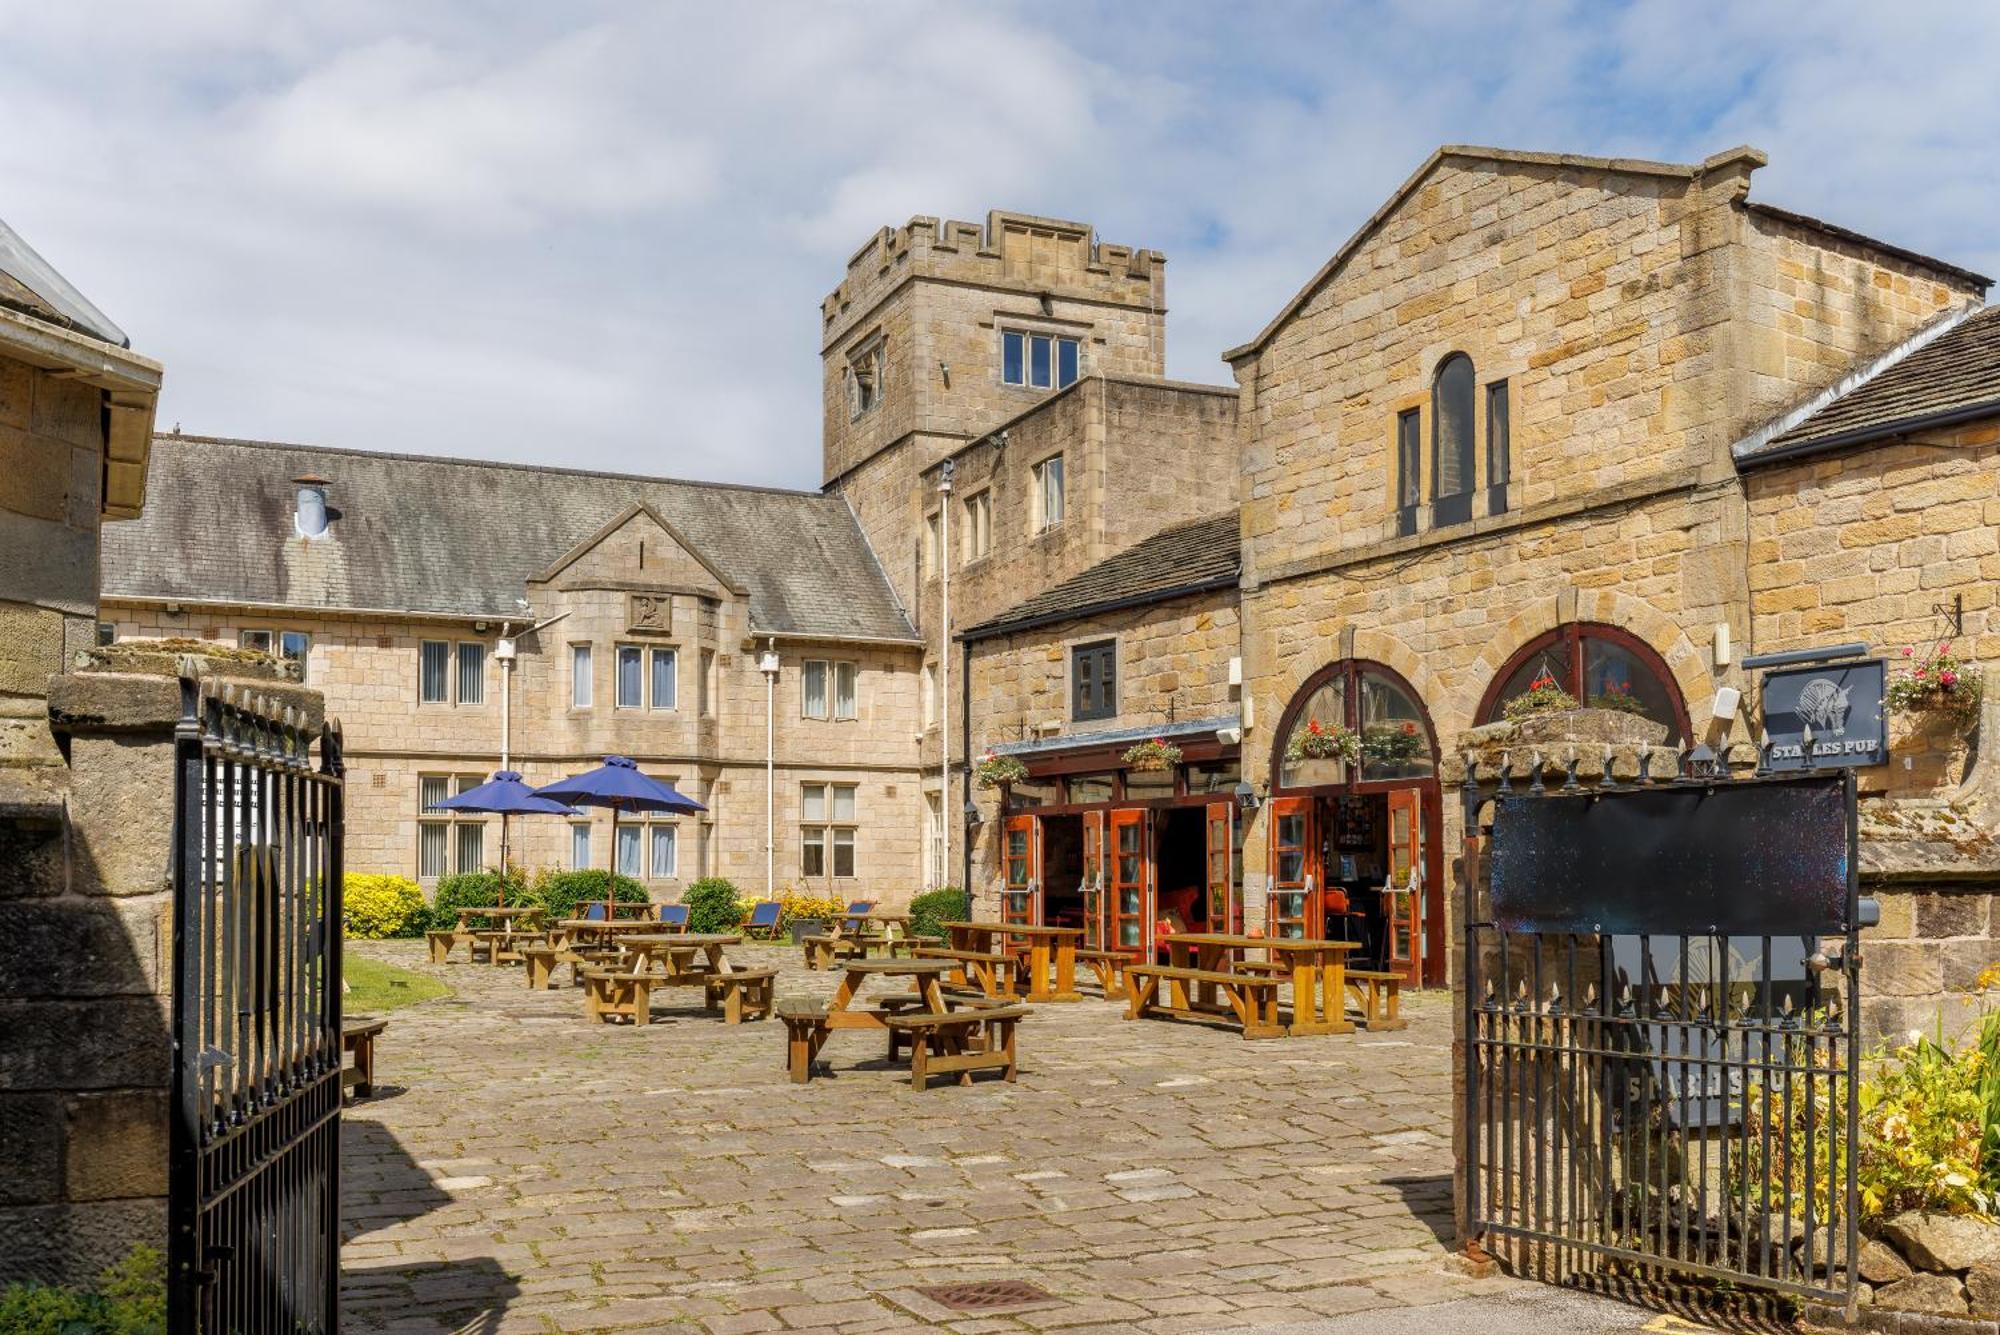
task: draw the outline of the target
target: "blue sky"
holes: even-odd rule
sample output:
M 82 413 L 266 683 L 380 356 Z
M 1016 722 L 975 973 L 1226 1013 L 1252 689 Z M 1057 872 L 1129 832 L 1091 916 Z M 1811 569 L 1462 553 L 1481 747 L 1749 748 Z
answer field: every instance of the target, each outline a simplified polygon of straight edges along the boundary
M 1437 144 L 1453 142 L 1688 161 L 1745 141 L 1771 154 L 1753 195 L 1990 273 L 2000 272 L 2000 6 L 1953 4 L 1240 4 L 714 4 L 217 0 L 0 1 L 0 214 L 169 368 L 161 423 L 211 433 L 804 486 L 818 481 L 817 304 L 871 230 L 921 214 L 980 220 L 994 206 L 1092 221 L 1105 239 L 1167 253 L 1170 374 L 1221 382 L 1220 351 L 1249 337 Z

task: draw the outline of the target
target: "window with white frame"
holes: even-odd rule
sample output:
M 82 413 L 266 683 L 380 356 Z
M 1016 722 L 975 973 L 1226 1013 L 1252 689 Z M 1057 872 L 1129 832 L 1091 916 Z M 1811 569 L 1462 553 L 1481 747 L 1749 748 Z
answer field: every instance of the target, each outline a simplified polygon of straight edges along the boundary
M 455 793 L 464 793 L 484 781 L 479 774 L 419 774 L 418 877 L 430 880 L 450 874 L 476 872 L 483 869 L 485 824 L 484 816 L 441 809 L 438 804 Z
M 1001 335 L 1002 349 L 1002 380 L 1004 384 L 1037 388 L 1064 388 L 1079 378 L 1081 345 L 1077 338 L 1022 330 L 1003 330 Z
M 618 645 L 616 649 L 616 680 L 615 707 L 623 709 L 639 709 L 643 703 L 643 650 L 637 645 Z
M 451 645 L 449 641 L 420 641 L 420 703 L 450 704 L 450 679 Z
M 923 572 L 925 578 L 933 578 L 938 574 L 941 554 L 940 512 L 933 512 L 926 517 L 923 544 Z
M 642 875 L 641 856 L 643 830 L 639 825 L 621 824 L 617 828 L 616 849 L 616 870 L 618 875 L 636 879 Z
M 653 647 L 650 651 L 650 708 L 657 710 L 677 710 L 677 650 L 670 648 Z
M 857 784 L 809 783 L 801 786 L 801 876 L 812 879 L 851 878 L 856 875 L 855 828 L 857 809 Z
M 991 551 L 991 489 L 985 488 L 971 494 L 964 500 L 964 511 L 961 529 L 962 549 L 962 561 L 968 564 L 984 557 Z
M 593 707 L 593 657 L 592 646 L 588 644 L 571 644 L 571 708 L 582 709 Z
M 239 632 L 239 647 L 269 655 L 273 648 L 273 631 L 266 629 L 246 629 Z
M 941 797 L 937 794 L 928 794 L 926 834 L 927 842 L 927 889 L 938 889 L 946 884 L 947 870 L 946 866 L 947 846 Z
M 571 839 L 570 846 L 570 868 L 577 870 L 582 870 L 591 868 L 591 826 L 587 823 L 573 823 L 570 828 Z
M 830 712 L 828 693 L 829 663 L 824 660 L 806 660 L 802 665 L 802 713 L 805 718 L 825 720 L 829 718 Z
M 1058 525 L 1063 521 L 1065 506 L 1065 481 L 1063 456 L 1057 454 L 1035 465 L 1033 471 L 1035 486 L 1035 527 L 1037 531 L 1045 531 Z
M 282 631 L 278 634 L 279 658 L 299 664 L 301 682 L 306 680 L 311 637 L 306 632 Z
M 677 876 L 678 834 L 677 825 L 662 823 L 649 826 L 649 855 L 648 874 L 653 879 L 672 879 Z
M 837 721 L 850 721 L 858 719 L 858 664 L 850 661 L 838 661 L 833 664 L 834 691 L 833 706 L 833 718 Z

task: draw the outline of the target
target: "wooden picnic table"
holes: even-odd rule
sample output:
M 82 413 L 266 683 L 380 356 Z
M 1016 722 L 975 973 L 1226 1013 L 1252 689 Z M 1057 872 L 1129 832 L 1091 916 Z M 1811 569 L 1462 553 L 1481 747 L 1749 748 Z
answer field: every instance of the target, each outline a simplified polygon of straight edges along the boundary
M 992 953 L 1007 938 L 1019 938 L 1027 942 L 1028 966 L 1028 987 L 1026 999 L 1031 1002 L 1076 1002 L 1083 998 L 1076 988 L 1076 950 L 1084 934 L 1083 929 L 1049 926 L 990 922 L 968 921 L 941 923 L 950 937 L 953 949 Z
M 853 1008 L 854 1000 L 871 977 L 910 978 L 913 992 L 921 997 L 929 1010 L 940 1013 L 949 1009 L 942 988 L 943 978 L 955 968 L 949 961 L 873 958 L 848 960 L 837 965 L 843 977 L 827 1007 L 826 1028 L 831 1029 L 865 1028 L 882 1029 L 887 1027 L 885 1017 L 871 1010 Z
M 496 920 L 511 927 L 513 919 L 522 919 L 525 923 L 541 917 L 547 911 L 539 906 L 462 906 L 457 910 L 459 931 L 467 930 L 472 919 L 481 918 Z
M 1264 950 L 1271 962 L 1289 965 L 1293 987 L 1293 1019 L 1287 1031 L 1293 1035 L 1354 1033 L 1356 1026 L 1345 1018 L 1346 955 L 1360 947 L 1357 943 L 1308 938 L 1262 937 L 1223 933 L 1178 933 L 1165 938 L 1171 965 L 1221 972 L 1233 971 L 1234 962 L 1250 950 Z M 1216 1002 L 1213 985 L 1201 985 L 1202 1002 L 1222 1011 L 1227 1009 Z
M 770 1014 L 775 969 L 737 969 L 726 959 L 725 948 L 742 943 L 741 934 L 664 932 L 622 933 L 618 942 L 625 955 L 616 965 L 585 970 L 586 1011 L 595 1017 L 630 1018 L 635 1025 L 649 1023 L 650 989 L 659 986 L 698 986 L 703 988 L 709 1010 L 722 1009 L 727 1024 Z
M 637 934 L 658 933 L 661 924 L 652 919 L 630 920 L 571 918 L 561 920 L 554 926 L 564 939 L 553 944 L 593 941 L 599 944 L 614 945 L 623 937 Z
M 623 934 L 619 941 L 631 957 L 631 967 L 642 970 L 658 962 L 665 982 L 671 985 L 705 983 L 709 977 L 729 973 L 733 967 L 724 954 L 725 948 L 742 944 L 743 938 L 740 934 L 652 932 Z M 704 957 L 699 965 L 693 960 L 696 953 Z

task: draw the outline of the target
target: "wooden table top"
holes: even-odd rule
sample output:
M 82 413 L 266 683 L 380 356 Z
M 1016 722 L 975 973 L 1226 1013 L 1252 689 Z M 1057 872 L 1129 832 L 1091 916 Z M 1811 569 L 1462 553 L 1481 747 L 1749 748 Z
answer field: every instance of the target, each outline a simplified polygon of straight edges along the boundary
M 741 944 L 743 937 L 739 934 L 709 933 L 636 933 L 627 935 L 626 939 L 630 944 L 671 948 L 676 947 L 699 948 L 713 945 L 722 946 Z
M 1065 938 L 1082 938 L 1085 929 L 1051 926 L 989 922 L 945 922 L 940 925 L 948 930 L 957 929 L 1033 937 L 1040 936 L 1059 940 Z
M 512 917 L 543 914 L 547 911 L 542 906 L 461 906 L 457 911 L 461 919 L 470 916 Z
M 1165 945 L 1214 946 L 1239 949 L 1256 948 L 1268 948 L 1292 952 L 1308 951 L 1315 952 L 1327 951 L 1350 952 L 1360 948 L 1359 943 L 1308 938 L 1263 937 L 1224 933 L 1176 933 L 1162 939 Z
M 955 970 L 958 965 L 948 960 L 918 959 L 891 959 L 876 958 L 849 960 L 834 966 L 848 974 L 877 974 L 893 976 L 912 976 L 926 974 L 941 974 Z
M 572 919 L 561 920 L 557 925 L 564 928 L 600 930 L 626 933 L 656 931 L 660 925 L 657 919 Z

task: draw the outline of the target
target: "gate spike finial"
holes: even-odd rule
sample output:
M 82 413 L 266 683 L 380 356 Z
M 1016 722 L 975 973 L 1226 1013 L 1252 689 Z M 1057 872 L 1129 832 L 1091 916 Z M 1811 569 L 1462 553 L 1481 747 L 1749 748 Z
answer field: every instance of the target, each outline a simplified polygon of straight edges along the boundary
M 1546 791 L 1543 776 L 1543 755 L 1538 749 L 1531 753 L 1531 774 L 1530 791 L 1538 795 Z
M 1500 758 L 1498 791 L 1503 794 L 1511 792 L 1511 752 L 1507 750 L 1502 750 Z
M 1575 745 L 1571 744 L 1568 749 L 1566 765 L 1566 777 L 1563 787 L 1563 791 L 1576 791 L 1579 787 L 1577 775 L 1579 763 L 1579 754 Z

